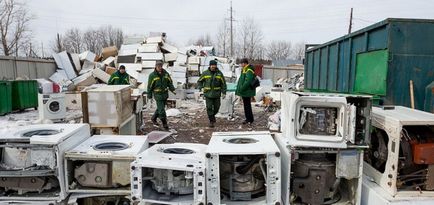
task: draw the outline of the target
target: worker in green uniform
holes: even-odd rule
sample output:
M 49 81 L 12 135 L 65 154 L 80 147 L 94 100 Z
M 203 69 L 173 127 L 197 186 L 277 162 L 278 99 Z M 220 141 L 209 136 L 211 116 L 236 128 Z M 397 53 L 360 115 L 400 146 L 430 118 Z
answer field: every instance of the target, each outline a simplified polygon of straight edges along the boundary
M 237 83 L 236 94 L 237 95 L 241 97 L 243 101 L 244 110 L 246 119 L 243 123 L 244 124 L 252 124 L 254 120 L 254 117 L 252 111 L 251 103 L 251 99 L 256 93 L 256 89 L 251 86 L 252 82 L 255 78 L 254 68 L 249 64 L 247 59 L 245 58 L 241 60 L 242 71 Z
M 168 97 L 168 90 L 169 90 L 176 95 L 174 86 L 171 77 L 167 71 L 163 69 L 163 62 L 157 62 L 155 69 L 149 76 L 147 90 L 149 100 L 154 98 L 156 100 L 157 108 L 154 114 L 151 119 L 154 126 L 159 126 L 157 119 L 158 117 L 162 123 L 165 130 L 169 130 L 165 109 L 166 104 Z
M 198 88 L 199 90 L 203 89 L 204 96 L 206 101 L 207 114 L 210 122 L 209 127 L 213 128 L 215 126 L 216 120 L 215 116 L 218 112 L 220 107 L 220 97 L 225 98 L 226 92 L 226 88 L 227 90 L 225 79 L 223 74 L 217 67 L 217 61 L 214 60 L 210 61 L 210 66 L 207 70 L 203 72 L 198 81 Z
M 129 85 L 129 76 L 126 72 L 125 66 L 123 65 L 121 65 L 117 71 L 111 75 L 111 76 L 108 82 L 109 85 Z

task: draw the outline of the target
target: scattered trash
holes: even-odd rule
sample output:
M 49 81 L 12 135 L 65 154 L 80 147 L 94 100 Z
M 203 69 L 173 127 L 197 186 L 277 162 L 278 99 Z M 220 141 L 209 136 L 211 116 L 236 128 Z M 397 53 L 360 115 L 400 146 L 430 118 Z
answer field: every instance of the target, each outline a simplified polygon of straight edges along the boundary
M 171 109 L 166 110 L 166 115 L 169 117 L 180 117 L 182 114 L 179 110 L 175 108 L 171 108 Z

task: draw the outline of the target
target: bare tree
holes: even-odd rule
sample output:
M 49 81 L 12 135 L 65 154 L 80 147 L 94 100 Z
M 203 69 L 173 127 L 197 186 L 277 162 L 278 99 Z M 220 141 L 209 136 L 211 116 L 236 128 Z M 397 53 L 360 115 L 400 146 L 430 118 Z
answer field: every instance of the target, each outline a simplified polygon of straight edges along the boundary
M 103 34 L 97 30 L 89 28 L 86 32 L 83 33 L 83 43 L 86 51 L 87 50 L 92 51 L 92 52 L 97 53 L 102 49 L 103 45 L 101 38 Z
M 196 39 L 190 39 L 188 42 L 188 44 L 192 44 L 198 46 L 213 46 L 212 38 L 211 38 L 210 34 L 206 34 L 201 36 Z
M 304 58 L 305 54 L 305 45 L 306 43 L 304 42 L 300 42 L 295 44 L 293 49 L 292 50 L 292 55 L 295 60 L 302 60 Z
M 268 45 L 266 49 L 266 56 L 268 59 L 275 60 L 280 60 L 287 59 L 290 57 L 291 53 L 291 43 L 287 41 L 279 40 L 281 41 L 273 41 L 269 44 Z
M 52 43 L 51 47 L 53 51 L 58 52 L 65 50 L 72 53 L 79 53 L 84 51 L 89 50 L 95 53 L 99 53 L 104 47 L 113 46 L 117 46 L 119 49 L 122 44 L 124 37 L 123 31 L 119 28 L 115 28 L 109 25 L 110 26 L 103 26 L 97 29 L 89 28 L 83 32 L 76 28 L 72 28 L 66 31 L 64 35 L 58 35 Z
M 259 54 L 263 54 L 263 51 L 257 50 L 262 48 L 263 33 L 262 32 L 259 25 L 257 24 L 253 18 L 247 17 L 242 21 L 241 28 L 239 32 L 239 40 L 241 52 L 237 52 L 241 54 L 241 56 L 236 56 L 238 57 L 245 57 L 251 59 L 257 59 L 261 57 L 257 55 Z
M 16 57 L 20 52 L 27 53 L 23 49 L 27 48 L 31 41 L 32 37 L 29 25 L 33 17 L 28 10 L 25 3 L 19 1 L 11 0 L 0 0 L 0 26 L 1 46 L 0 51 L 1 49 L 3 55 L 7 56 L 11 55 L 15 53 Z
M 72 29 L 68 29 L 65 33 L 63 42 L 66 50 L 67 51 L 71 53 L 81 53 L 83 50 L 83 43 L 82 32 L 77 28 L 70 28 Z
M 216 37 L 216 40 L 217 50 L 219 54 L 223 56 L 227 56 L 230 55 L 230 29 L 227 25 L 225 19 L 219 27 L 218 30 Z
M 65 49 L 63 45 L 64 45 L 63 40 L 63 36 L 61 34 L 57 33 L 56 38 L 54 40 L 50 41 L 50 46 L 51 50 L 55 52 L 56 53 L 58 53 L 64 51 Z

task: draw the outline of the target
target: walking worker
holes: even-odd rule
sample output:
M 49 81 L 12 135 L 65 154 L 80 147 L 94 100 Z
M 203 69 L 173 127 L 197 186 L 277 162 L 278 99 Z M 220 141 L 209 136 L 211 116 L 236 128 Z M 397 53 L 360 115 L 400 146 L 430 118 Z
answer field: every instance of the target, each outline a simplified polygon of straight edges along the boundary
M 227 88 L 225 79 L 223 74 L 217 67 L 217 61 L 211 59 L 210 66 L 208 70 L 204 71 L 197 82 L 199 90 L 203 89 L 204 96 L 206 101 L 207 114 L 209 119 L 209 127 L 213 128 L 215 126 L 216 120 L 215 116 L 218 112 L 220 107 L 221 102 L 220 101 L 220 97 L 225 98 Z
M 251 98 L 255 96 L 256 90 L 252 86 L 252 84 L 255 78 L 254 68 L 249 64 L 247 59 L 243 58 L 241 61 L 242 71 L 237 83 L 236 94 L 242 98 L 244 107 L 245 117 L 246 118 L 243 124 L 252 124 L 254 120 L 254 117 L 252 111 L 251 102 Z
M 126 72 L 125 66 L 123 65 L 121 65 L 117 71 L 111 75 L 111 76 L 108 82 L 109 85 L 129 85 L 129 76 Z
M 165 130 L 169 130 L 165 109 L 168 97 L 168 90 L 175 94 L 175 89 L 171 77 L 167 71 L 162 67 L 163 63 L 160 61 L 156 63 L 155 69 L 149 76 L 147 90 L 148 95 L 148 99 L 152 100 L 154 98 L 157 104 L 157 108 L 154 114 L 151 119 L 154 126 L 159 126 L 157 119 L 158 117 L 162 123 Z

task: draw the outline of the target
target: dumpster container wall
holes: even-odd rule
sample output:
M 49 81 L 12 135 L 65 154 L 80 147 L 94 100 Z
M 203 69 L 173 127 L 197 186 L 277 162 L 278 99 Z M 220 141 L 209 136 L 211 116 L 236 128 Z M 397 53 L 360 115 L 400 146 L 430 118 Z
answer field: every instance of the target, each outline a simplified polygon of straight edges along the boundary
M 15 110 L 22 110 L 28 108 L 37 108 L 38 106 L 38 85 L 36 80 L 14 80 L 16 81 L 11 81 L 12 83 L 12 109 Z
M 306 50 L 305 57 L 305 89 L 311 91 L 371 94 L 380 98 L 379 103 L 399 105 L 410 106 L 409 80 L 414 80 L 414 93 L 416 109 L 424 110 L 425 94 L 425 87 L 434 80 L 434 44 L 429 42 L 434 42 L 434 20 L 412 19 L 387 19 L 383 21 L 350 34 L 318 46 Z
M 12 110 L 12 100 L 11 83 L 8 81 L 0 81 L 0 92 L 2 97 L 0 97 L 0 115 L 4 115 L 11 112 Z

